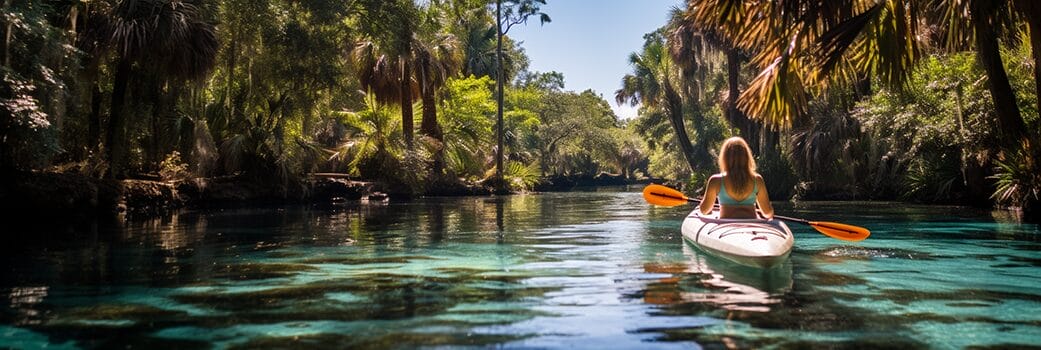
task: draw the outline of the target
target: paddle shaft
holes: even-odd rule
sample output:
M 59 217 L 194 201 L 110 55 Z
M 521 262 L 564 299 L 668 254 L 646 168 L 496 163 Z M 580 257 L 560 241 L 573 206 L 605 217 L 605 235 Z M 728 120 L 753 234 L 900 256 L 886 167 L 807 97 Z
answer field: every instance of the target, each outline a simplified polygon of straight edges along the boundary
M 870 231 L 864 228 L 839 223 L 815 221 L 774 215 L 773 218 L 786 221 L 804 224 L 812 227 L 819 232 L 833 238 L 850 241 L 857 241 L 865 239 L 870 235 Z M 646 200 L 651 203 L 666 206 L 674 206 L 694 202 L 702 201 L 702 198 L 696 198 L 692 199 L 688 197 L 681 192 L 661 185 L 651 184 L 644 188 L 643 194 Z M 719 205 L 713 202 L 713 208 L 719 208 Z
M 787 221 L 796 222 L 812 226 L 814 224 L 807 220 L 803 219 L 789 217 L 785 216 L 775 215 L 772 217 L 779 219 Z M 653 193 L 655 195 L 668 198 L 679 200 L 686 200 L 687 202 L 694 203 L 701 202 L 702 198 L 699 197 L 694 199 L 688 198 L 671 196 L 667 194 Z M 714 204 L 714 207 L 718 207 L 720 204 Z M 846 229 L 842 231 L 847 231 Z

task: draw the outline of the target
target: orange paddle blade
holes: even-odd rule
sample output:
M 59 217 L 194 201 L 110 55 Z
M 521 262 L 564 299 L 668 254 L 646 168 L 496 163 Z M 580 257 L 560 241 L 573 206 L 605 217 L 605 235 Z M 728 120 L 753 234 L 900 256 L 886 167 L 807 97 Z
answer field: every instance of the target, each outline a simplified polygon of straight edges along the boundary
M 823 234 L 836 239 L 850 241 L 860 241 L 866 239 L 870 235 L 870 231 L 865 228 L 851 225 L 832 222 L 827 222 L 811 221 L 807 223 Z
M 665 186 L 654 184 L 650 184 L 643 189 L 643 196 L 648 203 L 661 206 L 675 206 L 687 204 L 689 200 L 683 193 Z

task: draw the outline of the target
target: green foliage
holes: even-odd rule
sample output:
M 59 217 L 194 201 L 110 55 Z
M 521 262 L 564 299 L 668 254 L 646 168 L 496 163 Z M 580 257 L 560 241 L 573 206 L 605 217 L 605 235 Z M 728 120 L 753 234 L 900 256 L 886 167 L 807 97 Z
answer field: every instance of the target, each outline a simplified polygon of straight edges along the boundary
M 842 193 L 846 197 L 853 197 L 860 194 L 860 190 L 851 179 L 855 179 L 860 161 L 860 125 L 857 119 L 852 117 L 836 102 L 824 99 L 812 102 L 809 108 L 810 112 L 809 119 L 805 124 L 793 130 L 789 140 L 791 159 L 801 178 L 809 181 L 814 190 L 830 193 Z
M 494 83 L 489 77 L 476 78 L 472 76 L 464 79 L 449 79 L 443 92 L 441 111 L 438 117 L 444 134 L 444 143 L 447 167 L 451 173 L 465 177 L 478 177 L 484 174 L 485 160 L 492 156 L 488 146 L 492 140 L 493 119 L 496 107 L 491 89 Z
M 799 180 L 790 161 L 779 149 L 771 147 L 767 147 L 758 154 L 756 159 L 757 165 L 757 172 L 764 176 L 768 192 L 773 199 L 786 199 L 792 197 L 793 191 Z
M 46 2 L 15 0 L 4 6 L 0 21 L 9 36 L 0 59 L 0 168 L 76 170 L 96 175 L 114 167 L 128 169 L 127 175 L 158 172 L 164 179 L 240 174 L 287 190 L 308 172 L 338 172 L 387 184 L 397 190 L 419 194 L 430 177 L 478 182 L 495 169 L 495 16 L 487 0 L 386 1 L 118 0 Z M 776 70 L 761 76 L 763 59 L 780 55 L 778 50 L 736 59 L 745 65 L 731 70 L 722 63 L 762 48 L 722 41 L 735 33 L 715 32 L 688 19 L 715 17 L 711 6 L 675 14 L 668 25 L 646 36 L 644 48 L 630 56 L 633 71 L 624 78 L 615 99 L 641 106 L 636 119 L 619 121 L 604 98 L 591 91 L 566 91 L 562 73 L 529 71 L 522 43 L 504 37 L 506 181 L 511 188 L 530 189 L 544 176 L 595 176 L 605 171 L 631 178 L 650 176 L 688 181 L 699 188 L 716 169 L 714 152 L 722 140 L 740 131 L 755 146 L 759 167 L 774 198 L 785 198 L 798 183 L 823 197 L 898 198 L 934 202 L 991 200 L 1005 205 L 1027 207 L 1038 201 L 1039 170 L 1026 143 L 1020 151 L 997 136 L 997 111 L 975 52 L 934 53 L 914 58 L 919 64 L 911 71 L 908 61 L 891 61 L 880 66 L 856 66 L 878 61 L 891 48 L 875 47 L 893 32 L 828 39 L 824 52 L 807 51 L 809 41 L 795 43 L 796 57 L 783 58 Z M 1031 140 L 1037 140 L 1039 124 L 1031 48 L 1024 41 L 1003 43 L 1006 69 Z M 546 21 L 542 0 L 506 1 L 505 31 L 527 19 Z M 732 113 L 727 89 L 731 76 L 748 99 L 770 94 L 785 101 L 744 101 L 740 107 L 769 113 L 745 116 Z M 878 28 L 898 17 L 891 3 L 875 9 L 866 28 Z M 832 79 L 815 72 L 815 63 L 825 64 L 824 72 L 873 73 Z M 794 128 L 777 132 L 760 129 L 765 118 Z M 422 118 L 418 137 L 408 144 L 409 120 Z M 855 42 L 853 50 L 868 56 L 848 56 L 837 50 Z M 883 83 L 887 88 L 872 93 L 869 85 Z M 811 57 L 819 53 L 830 60 L 814 62 Z M 751 42 L 775 43 L 772 36 Z M 874 73 L 884 80 L 863 80 Z
M 1039 158 L 1037 154 L 1032 154 L 1029 148 L 1025 147 L 1013 153 L 1009 154 L 1003 159 L 998 159 L 995 173 L 992 177 L 996 182 L 996 190 L 991 197 L 1002 205 L 1022 208 L 1026 210 L 1037 209 L 1036 207 L 1041 201 L 1041 174 L 1038 170 L 1038 162 Z
M 549 90 L 543 93 L 538 101 L 542 103 L 533 106 L 541 122 L 526 141 L 528 147 L 537 152 L 541 172 L 566 175 L 581 175 L 594 176 L 604 169 L 620 173 L 625 172 L 619 166 L 623 145 L 622 140 L 613 138 L 611 133 L 621 131 L 616 117 L 605 100 L 590 89 L 580 93 Z M 634 144 L 630 138 L 630 145 Z
M 181 158 L 179 152 L 175 151 L 168 155 L 160 164 L 159 169 L 159 174 L 162 179 L 166 181 L 179 180 L 190 177 L 189 167 Z
M 23 1 L 9 1 L 0 10 L 0 28 L 4 28 L 6 37 L 0 57 L 0 130 L 0 168 L 32 169 L 48 165 L 51 157 L 60 151 L 62 147 L 57 139 L 58 133 L 53 124 L 63 118 L 66 111 L 64 101 L 71 87 L 66 81 L 71 80 L 75 70 L 75 51 L 68 43 L 69 39 L 58 26 L 48 21 L 57 15 L 59 9 L 47 2 Z
M 339 121 L 347 130 L 344 138 L 338 146 L 334 149 L 330 160 L 345 167 L 347 172 L 365 177 L 373 177 L 382 175 L 384 170 L 388 170 L 389 165 L 383 163 L 393 161 L 398 155 L 402 146 L 399 140 L 401 129 L 400 120 L 394 118 L 392 110 L 377 103 L 374 97 L 368 97 L 366 101 L 365 109 L 357 112 L 338 112 Z
M 608 129 L 607 141 L 611 142 L 610 147 L 603 148 L 605 159 L 609 161 L 609 165 L 613 166 L 615 171 L 619 172 L 627 179 L 636 177 L 638 173 L 642 175 L 647 175 L 649 162 L 650 160 L 645 149 L 641 146 L 643 143 L 639 137 L 629 129 L 625 128 Z
M 534 164 L 526 165 L 520 162 L 510 161 L 505 163 L 503 174 L 504 179 L 512 190 L 529 190 L 531 189 L 540 182 L 539 170 Z
M 376 153 L 369 157 L 362 159 L 357 166 L 364 179 L 376 180 L 382 182 L 392 191 L 412 194 L 421 192 L 424 187 L 424 181 L 428 176 L 429 156 L 421 154 L 416 150 L 404 152 L 403 156 L 397 156 L 385 150 Z
M 850 178 L 857 178 L 864 192 L 903 195 L 906 199 L 924 201 L 949 201 L 967 196 L 965 183 L 980 180 L 965 177 L 969 169 L 985 167 L 999 141 L 994 138 L 993 109 L 982 71 L 976 66 L 973 54 L 965 53 L 926 58 L 903 91 L 882 90 L 854 109 L 853 117 L 862 124 L 866 142 L 862 142 L 858 153 L 864 157 L 851 166 L 846 166 Z
M 533 156 L 527 147 L 522 146 L 523 140 L 530 140 L 537 128 L 541 123 L 537 110 L 541 104 L 544 96 L 542 91 L 529 88 L 525 89 L 517 89 L 511 88 L 506 90 L 503 115 L 504 129 L 504 144 L 507 160 L 515 160 L 527 163 L 532 161 Z

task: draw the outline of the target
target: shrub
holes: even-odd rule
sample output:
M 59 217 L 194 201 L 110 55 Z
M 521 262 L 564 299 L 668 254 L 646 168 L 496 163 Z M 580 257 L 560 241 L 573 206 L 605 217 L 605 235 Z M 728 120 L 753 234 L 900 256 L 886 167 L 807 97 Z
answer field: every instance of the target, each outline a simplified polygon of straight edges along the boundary
M 165 181 L 169 181 L 186 179 L 190 177 L 189 166 L 184 162 L 182 160 L 179 152 L 175 151 L 166 156 L 164 160 L 161 161 L 159 169 L 159 176 Z

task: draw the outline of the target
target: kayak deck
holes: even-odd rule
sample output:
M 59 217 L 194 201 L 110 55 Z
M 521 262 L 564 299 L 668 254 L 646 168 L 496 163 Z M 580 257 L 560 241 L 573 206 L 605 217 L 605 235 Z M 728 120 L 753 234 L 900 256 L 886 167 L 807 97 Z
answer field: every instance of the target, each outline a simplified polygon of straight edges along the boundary
M 707 216 L 702 215 L 695 209 L 684 221 L 681 229 L 684 239 L 693 245 L 709 253 L 744 265 L 763 268 L 771 268 L 783 262 L 788 256 L 794 244 L 794 237 L 788 227 L 781 220 L 743 219 L 718 219 L 718 210 Z

